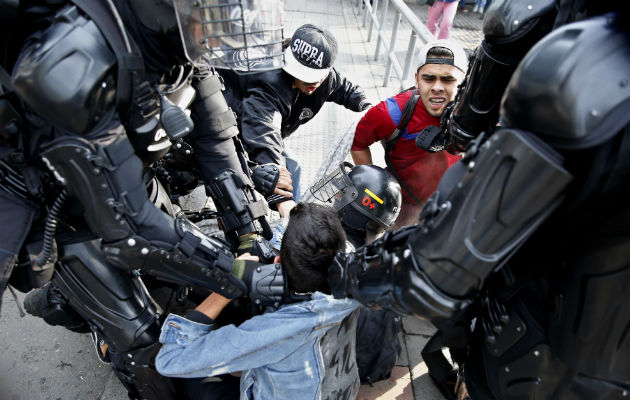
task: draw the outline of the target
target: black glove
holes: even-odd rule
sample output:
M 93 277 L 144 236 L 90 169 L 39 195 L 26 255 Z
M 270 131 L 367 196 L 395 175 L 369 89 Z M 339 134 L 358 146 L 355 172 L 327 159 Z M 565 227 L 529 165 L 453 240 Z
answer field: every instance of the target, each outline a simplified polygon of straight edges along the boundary
M 273 263 L 275 258 L 279 254 L 278 250 L 273 247 L 266 238 L 257 234 L 249 234 L 239 237 L 239 246 L 237 250 L 237 256 L 247 253 L 258 257 L 261 263 L 268 264 Z
M 280 173 L 280 169 L 277 165 L 273 164 L 263 164 L 255 167 L 252 172 L 252 180 L 256 189 L 257 190 L 266 197 L 272 194 L 279 179 Z
M 282 268 L 280 264 L 263 264 L 256 261 L 235 259 L 233 265 L 233 274 L 242 280 L 248 288 L 248 295 L 253 302 L 260 306 L 277 306 L 282 302 L 286 295 L 286 280 Z
M 449 143 L 448 126 L 448 121 L 456 103 L 452 101 L 447 105 L 442 113 L 439 126 L 434 126 L 432 125 L 425 128 L 419 133 L 415 140 L 416 145 L 423 150 L 433 153 L 443 151 Z
M 364 99 L 360 102 L 359 107 L 361 111 L 364 111 L 373 105 L 368 101 Z
M 349 296 L 349 292 L 347 272 L 347 266 L 350 264 L 354 257 L 355 253 L 338 253 L 333 260 L 328 270 L 328 285 L 333 296 L 338 299 L 342 299 Z

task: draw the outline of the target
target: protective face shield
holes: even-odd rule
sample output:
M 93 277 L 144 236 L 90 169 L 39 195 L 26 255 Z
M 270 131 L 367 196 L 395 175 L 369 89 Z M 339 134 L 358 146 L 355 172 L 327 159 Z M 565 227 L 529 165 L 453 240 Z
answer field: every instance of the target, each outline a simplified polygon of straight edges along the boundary
M 281 18 L 282 10 L 282 0 L 174 0 L 173 4 L 176 12 L 177 20 L 187 58 L 193 63 L 201 57 L 205 62 L 217 68 L 230 69 L 243 73 L 249 73 L 280 68 L 284 65 L 283 44 L 283 30 Z
M 355 167 L 348 162 L 344 162 L 335 170 L 310 188 L 311 193 L 318 201 L 331 206 L 337 211 L 344 224 L 356 229 L 373 233 L 379 233 L 393 225 L 400 211 L 402 195 L 400 186 L 390 174 L 382 168 L 372 165 L 360 165 Z

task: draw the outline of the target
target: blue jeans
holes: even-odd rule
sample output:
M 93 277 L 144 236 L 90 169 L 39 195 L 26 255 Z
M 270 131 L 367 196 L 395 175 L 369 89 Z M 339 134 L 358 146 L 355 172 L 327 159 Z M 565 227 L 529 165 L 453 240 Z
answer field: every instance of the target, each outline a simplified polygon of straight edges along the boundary
M 284 224 L 279 224 L 273 228 L 273 236 L 271 240 L 269 241 L 272 246 L 279 251 L 280 250 L 283 236 L 286 230 L 286 225 Z
M 295 202 L 298 203 L 301 196 L 300 186 L 301 168 L 297 161 L 291 158 L 285 153 L 282 154 L 285 156 L 286 162 L 286 166 L 288 170 L 292 175 L 293 197 Z

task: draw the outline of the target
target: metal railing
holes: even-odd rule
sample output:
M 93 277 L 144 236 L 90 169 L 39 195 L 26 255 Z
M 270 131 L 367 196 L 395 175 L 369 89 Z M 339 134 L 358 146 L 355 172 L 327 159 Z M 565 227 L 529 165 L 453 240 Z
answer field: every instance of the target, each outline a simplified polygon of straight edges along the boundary
M 411 77 L 411 69 L 418 37 L 425 43 L 432 40 L 433 36 L 428 29 L 405 3 L 401 0 L 382 0 L 382 6 L 379 11 L 379 0 L 372 0 L 372 4 L 367 0 L 356 0 L 356 5 L 359 16 L 363 12 L 363 27 L 369 24 L 368 31 L 368 42 L 372 41 L 372 33 L 376 28 L 377 38 L 374 60 L 379 60 L 381 44 L 387 53 L 386 66 L 383 85 L 388 87 L 392 68 L 398 77 L 401 90 L 406 88 L 406 83 Z M 396 42 L 402 18 L 412 29 L 402 66 L 396 54 Z M 388 9 L 390 2 L 395 9 L 393 23 L 390 33 L 385 29 L 388 15 Z M 386 44 L 388 38 L 390 44 Z M 390 37 L 386 37 L 388 32 Z

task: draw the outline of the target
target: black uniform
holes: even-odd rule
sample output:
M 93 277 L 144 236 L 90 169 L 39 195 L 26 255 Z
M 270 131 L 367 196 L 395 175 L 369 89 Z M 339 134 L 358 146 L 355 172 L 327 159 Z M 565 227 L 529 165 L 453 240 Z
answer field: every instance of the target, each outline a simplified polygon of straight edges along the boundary
M 362 111 L 368 104 L 363 90 L 346 79 L 333 68 L 318 88 L 310 95 L 303 94 L 297 89 L 292 88 L 294 77 L 282 70 L 278 70 L 249 75 L 238 75 L 230 71 L 221 72 L 226 84 L 225 98 L 228 103 L 238 116 L 239 123 L 247 150 L 252 160 L 258 164 L 268 164 L 285 165 L 283 139 L 288 137 L 302 125 L 311 120 L 320 110 L 326 102 L 334 102 L 356 112 Z
M 23 2 L 15 19 L 3 27 L 2 81 L 3 93 L 0 104 L 0 222 L 4 227 L 0 235 L 0 294 L 8 281 L 23 292 L 53 281 L 27 297 L 26 310 L 43 318 L 49 323 L 81 332 L 92 331 L 106 341 L 115 372 L 133 396 L 144 398 L 165 398 L 174 393 L 172 384 L 154 371 L 153 357 L 159 347 L 160 314 L 140 275 L 146 274 L 173 287 L 196 286 L 233 298 L 248 292 L 245 283 L 232 274 L 232 254 L 227 244 L 203 234 L 185 218 L 175 215 L 169 198 L 149 167 L 162 158 L 174 142 L 175 159 L 196 155 L 196 160 L 185 159 L 189 165 L 200 170 L 216 203 L 224 229 L 237 235 L 262 233 L 267 206 L 255 196 L 236 143 L 236 119 L 224 100 L 220 79 L 207 65 L 191 63 L 185 58 L 173 9 L 159 3 L 148 15 L 142 14 L 142 2 L 84 0 L 73 2 Z
M 465 158 L 446 172 L 435 194 L 421 212 L 421 223 L 391 233 L 351 255 L 339 255 L 330 272 L 329 282 L 336 296 L 351 296 L 370 306 L 380 305 L 433 321 L 443 335 L 441 344 L 458 347 L 465 383 L 472 399 L 573 398 L 625 398 L 630 392 L 629 288 L 630 276 L 630 117 L 627 111 L 630 104 L 630 50 L 627 15 L 619 13 L 597 16 L 605 6 L 576 2 L 532 1 L 494 1 L 484 20 L 485 39 L 473 58 L 464 88 L 459 93 L 446 125 L 445 147 L 453 151 L 467 147 Z M 501 128 L 495 128 L 491 115 L 500 115 Z M 511 75 L 501 102 L 491 94 L 501 93 Z

